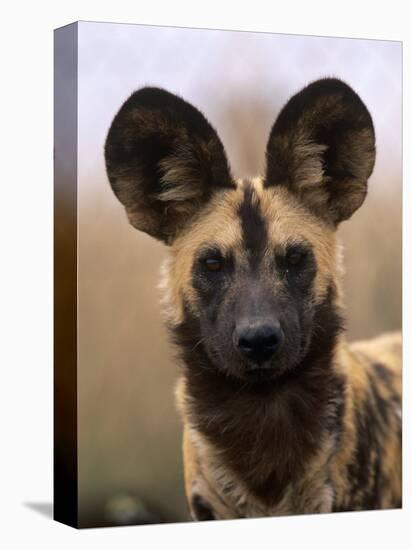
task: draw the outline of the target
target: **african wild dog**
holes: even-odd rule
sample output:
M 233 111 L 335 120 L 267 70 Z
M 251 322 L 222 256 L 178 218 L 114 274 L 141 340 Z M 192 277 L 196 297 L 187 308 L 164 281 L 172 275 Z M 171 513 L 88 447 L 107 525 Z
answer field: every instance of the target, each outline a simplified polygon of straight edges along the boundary
M 181 354 L 183 369 L 177 393 L 184 424 L 184 452 L 186 491 L 193 518 L 202 519 L 225 518 L 401 507 L 401 336 L 386 335 L 371 341 L 347 345 L 343 334 L 340 249 L 336 236 L 337 225 L 350 217 L 363 203 L 375 157 L 374 129 L 369 112 L 356 93 L 339 79 L 323 79 L 310 84 L 286 103 L 271 130 L 266 151 L 266 167 L 264 177 L 234 182 L 221 141 L 205 117 L 186 101 L 162 89 L 142 88 L 126 101 L 112 122 L 105 148 L 107 171 L 113 190 L 126 209 L 131 225 L 170 245 L 170 258 L 165 266 L 163 286 L 167 324 Z

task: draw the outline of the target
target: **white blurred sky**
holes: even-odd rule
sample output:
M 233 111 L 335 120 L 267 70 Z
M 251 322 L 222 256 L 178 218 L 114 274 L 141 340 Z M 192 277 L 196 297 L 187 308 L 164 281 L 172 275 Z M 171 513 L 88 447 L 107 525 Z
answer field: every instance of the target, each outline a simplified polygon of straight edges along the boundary
M 201 109 L 217 130 L 226 148 L 235 176 L 240 177 L 260 172 L 263 168 L 265 147 L 270 129 L 279 110 L 290 96 L 312 80 L 326 76 L 335 76 L 344 80 L 358 92 L 370 110 L 375 124 L 378 154 L 373 179 L 378 186 L 401 185 L 401 107 L 402 45 L 398 42 L 318 37 L 146 26 L 123 24 L 80 22 L 79 28 L 79 175 L 83 192 L 96 191 L 95 185 L 101 185 L 105 178 L 103 154 L 104 140 L 112 119 L 124 100 L 135 90 L 146 85 L 156 85 L 177 93 Z

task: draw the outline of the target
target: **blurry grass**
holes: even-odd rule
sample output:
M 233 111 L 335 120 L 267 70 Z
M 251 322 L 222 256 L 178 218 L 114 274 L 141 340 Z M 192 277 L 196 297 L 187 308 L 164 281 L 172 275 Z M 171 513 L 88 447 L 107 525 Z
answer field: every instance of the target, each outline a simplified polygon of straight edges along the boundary
M 344 247 L 344 260 L 345 272 L 344 281 L 346 312 L 349 339 L 354 339 L 370 337 L 381 332 L 401 328 L 402 302 L 402 223 L 401 190 L 400 182 L 385 182 L 385 186 L 378 186 L 372 177 L 369 188 L 369 192 L 364 204 L 352 219 L 343 224 L 340 233 Z

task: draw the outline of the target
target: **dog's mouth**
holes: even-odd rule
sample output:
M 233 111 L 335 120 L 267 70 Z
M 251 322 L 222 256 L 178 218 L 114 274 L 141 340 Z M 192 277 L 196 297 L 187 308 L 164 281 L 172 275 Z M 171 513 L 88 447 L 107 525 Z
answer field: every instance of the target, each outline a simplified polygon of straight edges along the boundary
M 239 364 L 238 359 L 234 360 L 232 356 L 228 361 L 223 353 L 216 347 L 204 347 L 206 353 L 210 361 L 209 372 L 215 371 L 239 382 L 257 386 L 270 385 L 281 382 L 284 378 L 288 378 L 292 374 L 297 363 L 297 356 L 292 363 L 289 356 L 289 361 L 285 361 L 285 357 L 279 355 L 261 364 L 257 364 L 250 361 L 245 361 Z

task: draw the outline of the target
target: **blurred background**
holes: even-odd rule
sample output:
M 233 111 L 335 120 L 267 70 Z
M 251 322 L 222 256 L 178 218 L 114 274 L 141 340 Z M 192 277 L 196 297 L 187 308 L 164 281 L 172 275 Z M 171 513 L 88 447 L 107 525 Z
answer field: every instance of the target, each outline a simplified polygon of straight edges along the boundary
M 147 85 L 160 86 L 180 95 L 201 109 L 215 127 L 226 148 L 235 178 L 262 173 L 266 142 L 277 113 L 290 96 L 311 81 L 324 76 L 336 76 L 346 81 L 359 93 L 373 116 L 377 139 L 377 159 L 366 202 L 349 223 L 343 223 L 340 231 L 345 251 L 345 287 L 349 339 L 370 337 L 384 330 L 401 328 L 401 110 L 402 46 L 397 42 L 300 36 L 81 22 L 79 26 L 78 101 L 78 154 L 79 276 L 78 317 L 79 510 L 81 526 L 184 521 L 188 518 L 184 494 L 181 452 L 181 429 L 172 394 L 178 370 L 162 324 L 157 284 L 165 247 L 129 226 L 123 208 L 112 193 L 105 173 L 103 147 L 111 120 L 125 99 L 137 88 Z

